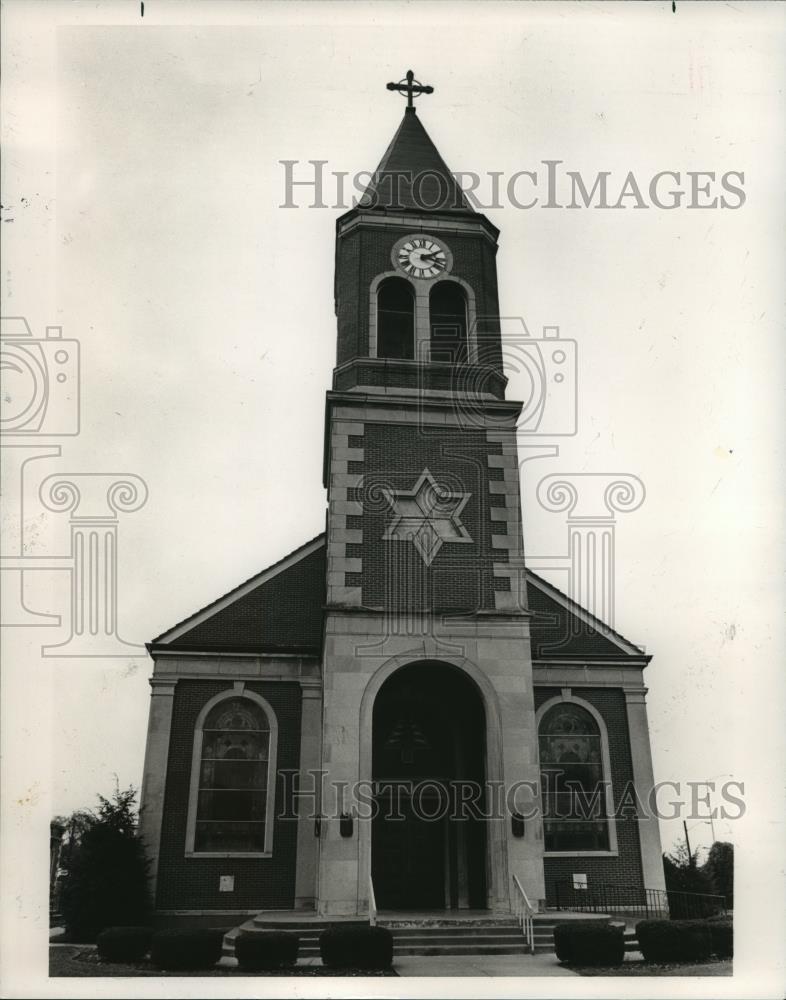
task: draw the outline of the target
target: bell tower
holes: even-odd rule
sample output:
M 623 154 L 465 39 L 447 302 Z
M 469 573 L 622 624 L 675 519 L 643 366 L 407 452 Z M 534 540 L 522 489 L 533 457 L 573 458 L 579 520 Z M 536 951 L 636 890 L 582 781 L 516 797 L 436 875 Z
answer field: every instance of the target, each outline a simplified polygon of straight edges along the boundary
M 498 229 L 470 206 L 417 115 L 413 98 L 433 90 L 416 82 L 410 70 L 405 81 L 387 85 L 408 97 L 404 116 L 360 203 L 337 220 L 335 279 L 337 358 L 326 408 L 325 485 L 327 489 L 327 593 L 323 663 L 324 702 L 322 759 L 325 779 L 317 893 L 321 914 L 362 914 L 387 904 L 381 873 L 395 863 L 400 873 L 395 898 L 402 906 L 510 908 L 512 877 L 517 877 L 533 900 L 544 898 L 541 820 L 519 821 L 538 796 L 537 745 L 521 526 L 516 424 L 522 404 L 506 400 L 500 336 L 496 265 Z M 404 822 L 387 828 L 378 787 L 382 759 L 387 770 L 452 787 L 469 775 L 480 789 L 472 828 L 449 810 L 428 829 L 405 790 Z M 445 720 L 456 697 L 455 718 L 472 720 L 465 738 Z M 423 872 L 443 872 L 429 882 L 429 898 L 422 897 Z M 403 733 L 418 733 L 396 758 Z M 516 800 L 505 801 L 505 788 L 519 787 Z M 398 699 L 380 706 L 387 689 Z

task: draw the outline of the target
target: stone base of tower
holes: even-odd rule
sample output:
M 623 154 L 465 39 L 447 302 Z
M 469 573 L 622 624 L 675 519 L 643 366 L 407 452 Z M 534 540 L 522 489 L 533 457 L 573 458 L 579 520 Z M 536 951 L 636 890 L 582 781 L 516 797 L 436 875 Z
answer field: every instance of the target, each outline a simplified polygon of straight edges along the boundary
M 378 898 L 385 882 L 389 898 L 408 909 L 406 888 L 388 884 L 385 865 L 402 866 L 399 877 L 412 879 L 410 906 L 456 908 L 481 907 L 509 913 L 515 874 L 534 904 L 545 898 L 542 831 L 539 818 L 516 823 L 510 814 L 532 804 L 539 779 L 527 615 L 479 614 L 445 621 L 429 616 L 425 634 L 391 634 L 390 622 L 383 614 L 356 609 L 332 609 L 327 612 L 324 655 L 323 794 L 316 909 L 323 916 L 367 915 L 372 907 L 387 908 L 387 900 Z M 475 697 L 484 732 L 473 746 L 474 760 L 463 760 L 464 773 L 449 774 L 448 753 L 429 744 L 433 734 L 451 723 L 447 711 L 430 731 L 418 694 L 418 679 L 435 670 L 454 677 L 465 701 Z M 380 744 L 375 728 L 375 704 L 400 670 L 409 670 L 408 695 L 421 708 L 411 746 L 392 727 L 392 749 Z M 389 817 L 373 819 L 372 783 L 388 777 L 379 768 L 400 749 L 422 791 L 419 814 L 414 820 L 406 790 Z M 437 786 L 455 776 L 464 789 L 464 808 L 455 812 L 456 799 L 439 809 Z M 442 772 L 431 775 L 418 769 L 417 755 L 442 762 Z M 469 801 L 475 783 L 484 785 L 482 803 Z M 483 830 L 469 829 L 474 817 L 484 809 Z M 458 743 L 469 749 L 473 734 L 468 732 Z M 422 814 L 444 812 L 429 825 Z M 444 683 L 444 699 L 450 704 L 451 683 Z M 375 851 L 389 850 L 390 858 L 373 857 Z M 380 831 L 380 822 L 400 825 Z

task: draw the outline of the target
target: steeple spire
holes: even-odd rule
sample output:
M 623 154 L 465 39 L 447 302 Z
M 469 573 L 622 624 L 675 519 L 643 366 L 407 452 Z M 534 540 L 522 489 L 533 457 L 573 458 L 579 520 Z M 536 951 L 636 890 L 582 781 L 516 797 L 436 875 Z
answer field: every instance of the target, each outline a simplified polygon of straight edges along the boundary
M 433 92 L 433 87 L 419 83 L 410 69 L 404 81 L 387 84 L 387 89 L 396 90 L 407 96 L 408 102 L 402 122 L 382 158 L 360 202 L 360 207 L 390 211 L 447 212 L 474 213 L 461 189 L 417 116 L 413 101 L 413 96 Z

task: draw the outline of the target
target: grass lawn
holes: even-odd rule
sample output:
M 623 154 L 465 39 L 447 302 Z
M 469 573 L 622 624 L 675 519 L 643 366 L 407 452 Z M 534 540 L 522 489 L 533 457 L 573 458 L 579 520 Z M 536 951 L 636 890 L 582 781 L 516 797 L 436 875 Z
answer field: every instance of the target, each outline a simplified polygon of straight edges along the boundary
M 733 959 L 712 959 L 701 962 L 658 964 L 645 962 L 642 958 L 627 958 L 621 966 L 609 967 L 569 966 L 572 970 L 583 976 L 640 976 L 673 977 L 722 976 L 731 976 L 733 972 Z
M 136 963 L 118 963 L 102 961 L 94 947 L 73 945 L 50 947 L 49 977 L 160 977 L 183 976 L 221 976 L 225 977 L 250 976 L 283 977 L 336 977 L 397 976 L 392 970 L 378 972 L 354 969 L 334 970 L 319 966 L 297 966 L 290 969 L 255 973 L 244 972 L 236 968 L 227 968 L 219 966 L 204 970 L 194 971 L 170 972 L 159 969 L 146 960 Z

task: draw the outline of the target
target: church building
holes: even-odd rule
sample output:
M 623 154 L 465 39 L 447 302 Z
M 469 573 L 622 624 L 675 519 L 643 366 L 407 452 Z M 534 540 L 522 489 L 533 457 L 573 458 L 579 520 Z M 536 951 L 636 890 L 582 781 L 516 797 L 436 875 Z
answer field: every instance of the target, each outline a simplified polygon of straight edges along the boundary
M 658 823 L 643 811 L 653 782 L 643 674 L 651 657 L 528 568 L 524 552 L 516 429 L 523 403 L 507 398 L 497 288 L 498 229 L 468 203 L 416 113 L 412 96 L 426 91 L 409 76 L 398 88 L 409 98 L 404 116 L 361 202 L 337 219 L 335 253 L 336 364 L 326 397 L 323 481 L 327 493 L 326 530 L 147 644 L 154 664 L 140 819 L 160 919 L 213 914 L 230 924 L 265 910 L 368 919 L 381 912 L 482 910 L 508 915 L 524 898 L 535 911 L 561 905 L 568 894 L 609 885 L 638 905 L 647 889 L 664 888 Z

